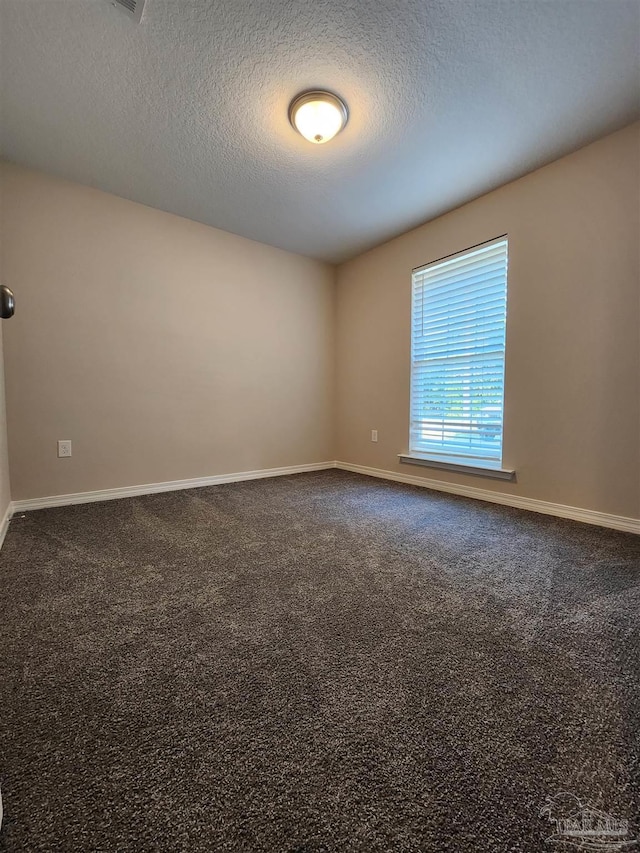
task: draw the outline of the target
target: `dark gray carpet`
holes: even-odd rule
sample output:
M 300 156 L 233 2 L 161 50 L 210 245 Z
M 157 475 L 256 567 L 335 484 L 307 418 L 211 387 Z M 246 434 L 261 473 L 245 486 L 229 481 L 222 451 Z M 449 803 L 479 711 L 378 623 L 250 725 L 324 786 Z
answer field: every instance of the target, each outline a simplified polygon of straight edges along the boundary
M 13 521 L 0 558 L 0 773 L 5 811 L 0 851 L 296 851 L 361 851 L 365 853 L 542 851 L 553 827 L 540 812 L 546 798 L 563 790 L 630 821 L 629 836 L 640 837 L 640 538 L 335 471 L 34 512 Z

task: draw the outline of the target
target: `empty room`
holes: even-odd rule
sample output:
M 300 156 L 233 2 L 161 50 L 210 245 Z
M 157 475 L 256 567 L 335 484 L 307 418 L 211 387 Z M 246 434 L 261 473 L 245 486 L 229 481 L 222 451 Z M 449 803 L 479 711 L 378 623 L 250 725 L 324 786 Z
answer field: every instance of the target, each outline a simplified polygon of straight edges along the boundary
M 0 853 L 599 853 L 640 849 L 640 0 L 0 0 Z

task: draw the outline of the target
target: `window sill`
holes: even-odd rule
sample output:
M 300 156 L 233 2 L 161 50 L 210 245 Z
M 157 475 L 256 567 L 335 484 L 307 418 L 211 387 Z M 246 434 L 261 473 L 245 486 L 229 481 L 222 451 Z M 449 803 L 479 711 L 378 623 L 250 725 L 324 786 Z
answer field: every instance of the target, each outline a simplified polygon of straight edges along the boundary
M 471 459 L 465 462 L 457 462 L 414 454 L 399 454 L 399 459 L 401 463 L 423 466 L 444 470 L 510 481 L 515 479 L 516 471 L 492 465 L 483 460 L 476 461 Z

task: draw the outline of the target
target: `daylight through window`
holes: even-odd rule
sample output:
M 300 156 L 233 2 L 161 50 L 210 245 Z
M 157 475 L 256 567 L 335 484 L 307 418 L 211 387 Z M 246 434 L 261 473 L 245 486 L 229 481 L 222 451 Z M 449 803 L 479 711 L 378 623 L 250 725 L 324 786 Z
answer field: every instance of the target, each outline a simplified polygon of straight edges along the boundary
M 463 464 L 472 458 L 489 466 L 502 464 L 502 452 L 508 243 L 506 236 L 415 270 L 412 276 L 412 340 L 410 453 Z

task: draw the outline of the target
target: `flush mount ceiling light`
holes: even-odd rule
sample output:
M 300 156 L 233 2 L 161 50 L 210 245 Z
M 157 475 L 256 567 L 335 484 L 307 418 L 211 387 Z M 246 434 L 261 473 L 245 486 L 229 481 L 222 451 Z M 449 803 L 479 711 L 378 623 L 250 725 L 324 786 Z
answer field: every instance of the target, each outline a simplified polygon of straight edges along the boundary
M 321 144 L 327 142 L 343 129 L 348 119 L 348 112 L 346 104 L 337 96 L 325 91 L 307 91 L 296 96 L 291 103 L 289 109 L 289 118 L 292 125 L 299 133 L 309 141 L 316 144 Z

